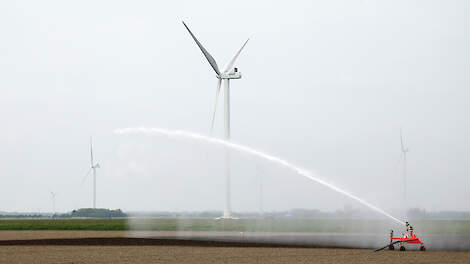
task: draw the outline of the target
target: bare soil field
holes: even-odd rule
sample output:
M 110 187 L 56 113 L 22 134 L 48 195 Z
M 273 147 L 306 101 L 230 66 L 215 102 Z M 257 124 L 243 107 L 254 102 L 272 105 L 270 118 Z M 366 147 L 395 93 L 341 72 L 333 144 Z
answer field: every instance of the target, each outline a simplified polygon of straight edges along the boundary
M 372 252 L 372 250 L 362 249 L 310 248 L 269 246 L 260 244 L 226 243 L 202 241 L 182 241 L 159 239 L 126 238 L 126 233 L 118 231 L 0 231 L 0 263 L 111 263 L 115 264 L 126 263 L 398 263 L 470 263 L 470 252 L 421 251 L 392 251 Z
M 403 252 L 396 251 L 392 252 L 386 251 L 376 253 L 369 250 L 357 249 L 278 248 L 258 247 L 209 247 L 187 246 L 0 246 L 0 263 L 111 263 L 115 264 L 126 263 L 395 263 L 470 263 L 470 253 L 462 252 L 421 252 L 417 251 Z

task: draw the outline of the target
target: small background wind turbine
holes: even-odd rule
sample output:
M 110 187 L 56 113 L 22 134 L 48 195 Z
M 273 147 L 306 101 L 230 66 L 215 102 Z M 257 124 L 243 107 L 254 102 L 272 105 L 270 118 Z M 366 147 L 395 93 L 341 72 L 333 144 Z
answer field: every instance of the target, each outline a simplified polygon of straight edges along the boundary
M 185 27 L 202 52 L 205 57 L 216 74 L 217 82 L 214 110 L 212 115 L 211 132 L 213 130 L 218 98 L 222 81 L 224 84 L 224 124 L 225 132 L 224 137 L 228 142 L 230 138 L 230 79 L 241 79 L 241 74 L 234 65 L 236 60 L 247 43 L 249 39 L 247 39 L 239 50 L 235 54 L 221 72 L 214 58 L 210 54 L 202 45 L 191 31 L 184 21 L 183 22 Z M 220 218 L 228 219 L 233 218 L 231 214 L 231 204 L 230 200 L 231 198 L 230 191 L 231 193 L 230 180 L 231 176 L 230 163 L 230 154 L 228 148 L 225 151 L 225 165 L 226 187 L 226 203 L 223 216 Z
M 403 137 L 402 131 L 400 128 L 400 137 L 401 149 L 403 161 L 403 176 L 404 192 L 405 212 L 405 216 L 407 213 L 407 189 L 407 153 L 409 152 L 409 148 L 405 147 L 405 145 Z
M 93 148 L 92 136 L 91 138 L 90 136 L 90 168 L 84 178 L 83 177 L 82 184 L 83 184 L 91 172 L 93 175 L 93 207 L 95 210 L 96 206 L 96 169 L 100 168 L 100 167 L 99 163 L 94 163 Z
M 259 187 L 258 185 L 259 199 L 259 216 L 260 218 L 263 217 L 264 212 L 263 211 L 263 174 L 259 166 L 260 165 L 256 165 L 256 169 L 258 176 L 258 181 Z
M 52 203 L 52 219 L 56 214 L 56 209 L 55 207 L 56 197 L 58 193 L 50 191 Z

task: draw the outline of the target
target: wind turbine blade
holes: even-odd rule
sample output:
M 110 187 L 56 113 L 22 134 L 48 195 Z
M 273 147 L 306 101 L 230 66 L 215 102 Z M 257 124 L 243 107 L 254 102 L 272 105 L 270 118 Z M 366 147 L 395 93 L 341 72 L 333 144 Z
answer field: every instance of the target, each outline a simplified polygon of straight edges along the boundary
M 211 66 L 217 74 L 218 75 L 220 75 L 220 71 L 215 60 L 210 54 L 202 45 L 194 35 L 184 21 L 182 22 L 196 43 L 199 47 L 203 54 L 206 58 Z
M 223 72 L 225 73 L 229 72 L 232 68 L 235 62 L 242 50 L 245 46 L 249 40 L 248 38 L 243 45 L 234 56 L 228 63 L 224 68 Z
M 80 186 L 84 185 L 83 184 L 86 180 L 90 174 L 92 170 L 92 168 L 90 168 L 82 180 Z
M 214 124 L 216 112 L 217 107 L 218 99 L 220 92 L 220 90 L 222 79 L 218 79 L 218 81 L 216 91 L 215 101 L 213 114 L 211 128 L 211 133 L 213 129 L 214 128 Z
M 93 162 L 93 150 L 92 141 L 92 137 L 90 137 L 90 152 L 91 158 L 90 163 L 91 161 L 91 167 L 95 166 L 94 165 Z
M 400 131 L 400 138 L 401 148 L 402 152 L 406 152 L 406 150 L 404 144 L 402 132 L 401 128 Z

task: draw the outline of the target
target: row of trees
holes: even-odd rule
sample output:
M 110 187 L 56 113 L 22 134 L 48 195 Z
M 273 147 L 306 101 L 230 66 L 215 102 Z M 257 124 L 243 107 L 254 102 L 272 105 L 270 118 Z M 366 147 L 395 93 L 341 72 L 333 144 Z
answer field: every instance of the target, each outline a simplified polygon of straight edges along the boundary
M 73 212 L 62 214 L 56 214 L 52 215 L 48 214 L 40 214 L 36 213 L 28 214 L 3 213 L 0 214 L 0 218 L 51 218 L 49 217 L 56 218 L 121 218 L 129 216 L 123 212 L 119 209 L 114 210 L 101 208 L 96 209 L 90 208 L 83 208 L 81 209 L 71 211 Z
M 127 217 L 127 214 L 123 213 L 120 209 L 113 210 L 101 208 L 81 208 L 83 209 L 74 210 L 70 213 L 55 215 L 55 217 L 66 218 L 78 218 L 82 217 L 97 218 L 118 218 Z

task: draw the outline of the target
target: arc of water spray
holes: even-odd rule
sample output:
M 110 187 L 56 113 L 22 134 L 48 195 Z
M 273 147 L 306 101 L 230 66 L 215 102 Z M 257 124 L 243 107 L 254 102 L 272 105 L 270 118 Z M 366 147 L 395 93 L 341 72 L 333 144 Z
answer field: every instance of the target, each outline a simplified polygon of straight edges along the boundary
M 379 213 L 405 226 L 405 223 L 397 218 L 386 212 L 380 208 L 334 185 L 312 175 L 312 173 L 278 157 L 273 156 L 258 150 L 242 145 L 223 140 L 202 135 L 191 132 L 179 130 L 170 130 L 158 128 L 153 128 L 139 127 L 137 128 L 126 128 L 113 130 L 115 134 L 138 134 L 159 135 L 174 136 L 198 140 L 213 144 L 221 145 L 237 151 L 249 154 L 257 157 L 262 158 L 283 166 L 294 171 L 298 174 L 316 182 L 344 195 Z

